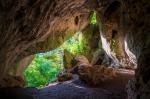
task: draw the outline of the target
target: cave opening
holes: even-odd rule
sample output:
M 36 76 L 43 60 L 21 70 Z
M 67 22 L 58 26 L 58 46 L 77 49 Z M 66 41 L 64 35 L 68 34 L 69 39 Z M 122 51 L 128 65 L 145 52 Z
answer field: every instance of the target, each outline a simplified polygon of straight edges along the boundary
M 8 1 L 0 1 L 0 36 L 1 40 L 0 45 L 0 74 L 1 72 L 0 81 L 0 98 L 1 94 L 9 97 L 14 96 L 23 99 L 25 94 L 26 99 L 35 98 L 36 99 L 46 99 L 51 97 L 53 99 L 72 99 L 77 98 L 82 99 L 100 99 L 98 98 L 107 99 L 149 99 L 150 95 L 149 80 L 149 53 L 150 43 L 149 36 L 150 38 L 149 30 L 150 22 L 148 21 L 149 17 L 149 9 L 150 2 L 147 0 L 138 1 L 132 0 L 128 1 L 124 0 L 64 0 L 65 1 L 57 0 L 49 1 L 51 0 L 33 0 L 29 1 L 21 0 L 22 1 L 17 0 L 16 2 Z M 67 39 L 72 37 L 75 33 L 76 37 L 72 39 Z M 80 33 L 76 31 L 81 31 Z M 29 98 L 26 97 L 32 96 Z M 81 38 L 81 42 L 79 42 Z
M 39 53 L 34 55 L 34 58 L 30 64 L 29 64 L 24 72 L 24 75 L 27 82 L 25 83 L 27 83 L 26 87 L 33 87 L 42 88 L 46 86 L 50 83 L 58 81 L 57 80 L 57 75 L 62 71 L 65 69 L 70 68 L 69 65 L 70 65 L 71 67 L 72 63 L 66 63 L 69 61 L 66 58 L 66 54 L 71 56 L 70 57 L 70 58 L 74 58 L 75 56 L 79 55 L 86 49 L 84 45 L 83 44 L 82 32 L 76 32 L 75 35 L 70 38 L 63 43 L 62 45 L 55 49 L 44 53 Z M 67 57 L 69 57 L 68 55 Z
M 69 69 L 73 67 L 74 64 L 75 66 L 74 59 L 75 57 L 83 54 L 86 55 L 90 53 L 89 48 L 89 46 L 88 46 L 90 42 L 85 39 L 87 37 L 85 36 L 84 37 L 82 32 L 76 32 L 72 37 L 65 41 L 64 42 L 64 43 L 55 49 L 44 53 L 41 53 L 35 54 L 33 59 L 30 64 L 29 63 L 26 69 L 25 68 L 24 74 L 26 82 L 26 87 L 30 87 L 43 88 L 50 84 L 50 83 L 57 82 L 59 73 L 63 72 L 65 69 Z M 90 33 L 91 32 L 95 33 L 98 32 L 97 25 L 96 13 L 94 10 L 93 13 L 91 16 L 90 24 L 85 31 L 86 32 Z M 98 44 L 90 45 L 97 48 L 98 45 L 99 47 L 97 40 L 98 42 L 99 38 L 95 38 L 98 39 L 94 42 Z M 77 15 L 77 17 L 75 17 L 75 24 L 77 25 L 79 20 Z M 88 40 L 91 40 L 91 36 L 90 38 L 88 37 L 92 35 L 87 35 Z M 95 35 L 94 33 L 93 35 Z M 84 34 L 85 35 L 85 33 Z
M 112 30 L 112 40 L 110 44 L 102 33 L 100 33 L 99 28 L 97 22 L 96 11 L 93 11 L 93 13 L 91 16 L 90 26 L 89 24 L 86 29 L 85 29 L 81 32 L 76 32 L 74 36 L 73 36 L 67 40 L 60 46 L 55 49 L 45 53 L 39 53 L 35 55 L 34 54 L 34 58 L 27 68 L 24 73 L 26 81 L 26 87 L 30 87 L 43 88 L 53 85 L 53 83 L 62 82 L 67 81 L 73 79 L 72 73 L 77 75 L 85 82 L 91 86 L 99 86 L 99 84 L 106 80 L 105 84 L 104 85 L 110 86 L 115 83 L 121 86 L 124 82 L 124 86 L 127 83 L 128 79 L 132 77 L 134 74 L 134 70 L 126 69 L 121 67 L 128 67 L 128 63 L 127 65 L 124 60 L 118 61 L 116 54 L 112 55 L 112 53 L 116 53 L 114 51 L 116 47 L 115 48 L 117 42 L 114 39 L 118 37 L 118 33 L 117 30 Z M 79 65 L 76 69 L 76 65 L 77 60 L 79 63 L 78 65 L 86 64 L 85 66 L 87 65 L 87 67 L 82 67 L 84 68 L 82 69 L 86 71 L 79 70 L 80 66 Z M 78 21 L 79 21 L 78 17 L 75 17 L 75 24 L 77 25 Z M 95 71 L 87 73 L 86 68 L 90 69 L 91 71 L 92 69 Z M 98 76 L 101 77 L 97 80 L 92 80 Z M 71 74 L 68 78 L 68 71 L 70 72 L 71 70 Z M 116 81 L 110 80 L 114 78 L 116 79 Z M 99 72 L 98 74 L 94 74 L 94 72 Z M 85 77 L 81 74 L 87 75 L 87 77 Z M 100 71 L 95 70 L 96 69 L 100 69 Z M 119 82 L 118 79 L 122 83 L 117 83 Z M 116 75 L 120 75 L 118 76 L 116 78 Z M 105 76 L 109 76 L 107 77 L 105 79 Z M 126 50 L 128 47 L 126 46 Z M 104 76 L 104 78 L 102 77 L 100 76 Z

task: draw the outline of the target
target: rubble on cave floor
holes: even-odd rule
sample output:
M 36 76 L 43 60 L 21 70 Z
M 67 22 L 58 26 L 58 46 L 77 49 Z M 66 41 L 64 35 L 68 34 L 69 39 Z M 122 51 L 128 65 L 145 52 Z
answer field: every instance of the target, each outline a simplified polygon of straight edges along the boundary
M 69 69 L 66 69 L 61 72 L 57 77 L 59 78 L 57 78 L 58 80 L 56 81 L 61 82 L 66 81 L 71 79 L 73 78 L 72 75 L 75 74 L 79 75 L 79 78 L 85 82 L 87 84 L 91 86 L 101 86 L 103 84 L 110 82 L 110 84 L 112 83 L 114 79 L 118 79 L 121 76 L 128 75 L 128 73 L 134 75 L 134 70 L 130 69 L 120 68 L 115 68 L 104 64 L 96 65 L 92 65 L 85 56 L 81 55 L 76 57 L 75 58 L 76 64 L 73 68 Z M 123 79 L 120 79 L 120 82 L 124 83 L 124 76 Z
M 128 80 L 132 78 L 134 74 L 135 73 L 131 70 L 120 69 L 117 76 L 115 78 L 108 82 L 101 84 L 101 86 L 97 87 L 93 87 L 89 86 L 84 82 L 79 79 L 77 75 L 74 75 L 72 80 L 66 81 L 61 83 L 57 83 L 55 82 L 50 84 L 46 87 L 41 89 L 31 88 L 23 88 L 25 89 L 19 88 L 10 88 L 0 89 L 1 96 L 5 96 L 6 98 L 16 97 L 20 97 L 17 99 L 25 99 L 29 98 L 27 99 L 126 99 L 126 91 L 125 91 Z M 28 98 L 23 98 L 23 97 L 27 97 Z
M 87 58 L 83 56 L 80 56 L 75 58 L 77 64 L 72 68 L 67 70 L 62 71 L 62 73 L 58 74 L 57 79 L 55 82 L 49 84 L 45 87 L 40 89 L 34 88 L 22 88 L 18 87 L 10 88 L 4 88 L 0 89 L 0 98 L 1 99 L 1 97 L 5 97 L 5 99 L 9 99 L 13 97 L 17 97 L 14 99 L 126 99 L 127 95 L 126 88 L 126 86 L 128 82 L 134 75 L 134 70 L 128 69 L 123 69 L 114 68 L 107 66 L 100 64 L 102 65 L 91 65 Z

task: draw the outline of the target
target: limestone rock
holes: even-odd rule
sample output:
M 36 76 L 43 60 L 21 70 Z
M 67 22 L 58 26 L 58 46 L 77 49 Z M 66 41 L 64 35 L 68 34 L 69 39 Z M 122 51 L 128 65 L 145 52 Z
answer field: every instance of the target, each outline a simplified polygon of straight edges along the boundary
M 1 86 L 0 87 L 24 87 L 25 85 L 25 81 L 22 77 L 18 76 L 14 76 L 9 75 L 5 76 L 5 77 L 1 82 Z
M 9 73 L 9 70 L 15 66 L 22 59 L 27 56 L 32 55 L 36 53 L 45 51 L 50 50 L 62 43 L 69 35 L 70 31 L 74 33 L 75 32 L 83 29 L 89 22 L 90 15 L 92 10 L 95 10 L 97 13 L 100 33 L 104 35 L 101 36 L 105 42 L 106 48 L 104 49 L 107 54 L 106 55 L 111 63 L 119 64 L 119 58 L 130 58 L 137 61 L 137 68 L 135 78 L 135 84 L 139 85 L 134 94 L 138 94 L 137 95 L 139 99 L 150 99 L 149 85 L 150 77 L 150 38 L 150 23 L 149 19 L 150 15 L 150 0 L 88 0 L 14 0 L 0 0 L 0 41 L 0 74 L 1 72 L 0 81 L 1 82 L 6 78 Z M 132 57 L 126 57 L 129 55 L 124 50 L 124 42 L 126 42 L 130 51 L 135 57 L 135 59 Z M 90 73 L 93 73 L 94 68 L 86 64 L 86 68 L 87 74 L 85 73 L 91 80 L 91 76 L 87 75 Z M 113 44 L 112 37 L 117 42 L 116 47 L 114 51 L 112 51 L 111 46 Z M 99 76 L 99 75 L 94 74 L 94 77 Z M 127 39 L 123 40 L 126 35 Z M 133 99 L 137 99 L 134 96 Z
M 61 71 L 57 76 L 57 81 L 59 82 L 63 82 L 69 80 L 71 80 L 73 78 L 73 74 L 65 70 L 63 71 Z
M 92 60 L 95 60 L 93 59 L 97 60 L 95 58 L 98 58 L 98 54 L 99 56 L 102 51 L 101 41 L 100 37 L 99 28 L 97 24 L 93 25 L 91 24 L 89 25 L 82 30 L 82 39 L 83 37 L 82 43 L 84 44 L 82 44 L 84 48 L 83 52 L 81 54 L 85 56 L 89 61 L 91 64 Z
M 78 73 L 79 71 L 79 77 L 87 83 L 91 85 L 95 85 L 96 86 L 100 85 L 106 81 L 113 79 L 116 75 L 116 73 L 114 69 L 112 68 L 108 68 L 104 66 L 98 66 L 100 65 L 92 66 L 86 66 L 88 65 L 84 66 L 83 65 L 79 66 Z
M 81 55 L 80 56 L 76 56 L 75 59 L 77 62 L 77 64 L 90 64 L 88 60 L 85 56 Z
M 86 6 L 85 2 L 81 0 L 62 0 L 64 1 L 58 0 L 44 0 L 46 1 L 40 0 L 23 0 L 9 1 L 5 0 L 7 1 L 0 1 L 0 40 L 1 38 L 0 47 L 0 64 L 1 62 L 0 71 L 1 75 L 0 78 L 0 82 L 8 73 L 11 68 L 14 68 L 19 61 L 25 57 L 40 52 L 48 51 L 53 49 L 57 47 L 62 44 L 65 40 L 71 36 L 77 31 L 81 30 L 89 23 L 90 13 L 91 12 Z
M 78 64 L 76 65 L 77 67 L 77 72 L 80 78 L 86 82 L 87 83 L 91 85 L 99 85 L 105 81 L 109 80 L 116 76 L 116 72 L 113 68 L 104 66 L 105 65 L 91 65 L 88 61 L 88 59 L 84 56 L 79 56 L 74 59 L 78 60 Z
M 136 99 L 137 97 L 137 96 L 136 92 L 137 94 L 136 89 L 135 83 L 136 81 L 134 77 L 133 79 L 129 81 L 126 87 L 128 98 L 129 99 Z
M 74 66 L 73 61 L 75 56 L 68 52 L 69 51 L 64 50 L 64 54 L 63 58 L 64 62 L 64 67 L 65 69 L 69 69 L 73 67 Z

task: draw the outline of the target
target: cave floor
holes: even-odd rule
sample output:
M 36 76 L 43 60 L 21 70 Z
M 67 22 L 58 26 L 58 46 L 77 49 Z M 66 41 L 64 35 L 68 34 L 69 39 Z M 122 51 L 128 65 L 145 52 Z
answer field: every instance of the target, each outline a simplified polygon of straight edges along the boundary
M 68 81 L 61 83 L 52 83 L 47 86 L 46 87 L 41 89 L 31 88 L 6 88 L 0 89 L 0 99 L 126 99 L 126 94 L 125 87 L 129 79 L 130 79 L 133 77 L 134 73 L 132 70 L 127 70 L 121 69 L 123 70 L 118 70 L 119 72 L 117 77 L 112 80 L 108 82 L 106 82 L 97 88 L 95 87 L 90 87 L 80 80 L 79 79 L 77 75 L 75 75 L 73 80 Z M 1 97 L 5 97 L 6 98 L 1 98 Z

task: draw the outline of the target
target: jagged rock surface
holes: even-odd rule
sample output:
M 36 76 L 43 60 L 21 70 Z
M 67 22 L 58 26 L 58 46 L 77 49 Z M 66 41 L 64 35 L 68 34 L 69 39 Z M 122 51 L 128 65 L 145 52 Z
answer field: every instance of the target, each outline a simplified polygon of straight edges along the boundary
M 0 80 L 2 80 L 8 73 L 10 69 L 15 68 L 16 64 L 17 63 L 26 56 L 34 54 L 38 52 L 46 51 L 51 50 L 57 47 L 64 42 L 64 41 L 78 30 L 80 30 L 84 27 L 89 23 L 90 10 L 88 10 L 85 6 L 85 2 L 80 0 L 62 0 L 64 1 L 56 0 L 44 0 L 46 1 L 40 0 L 20 0 L 12 1 L 8 0 L 4 1 L 5 0 L 0 0 L 0 40 L 1 38 L 0 47 L 0 62 L 1 64 L 0 69 L 1 75 Z
M 131 54 L 127 54 L 130 59 L 137 61 L 137 68 L 135 78 L 135 87 L 134 99 L 138 98 L 141 99 L 150 99 L 150 87 L 148 87 L 150 84 L 150 50 L 150 32 L 150 23 L 149 19 L 150 15 L 150 0 L 88 0 L 44 0 L 17 0 L 13 1 L 9 0 L 0 0 L 0 40 L 1 38 L 0 47 L 0 74 L 1 72 L 0 80 L 2 80 L 8 73 L 10 69 L 15 67 L 16 63 L 17 63 L 26 56 L 34 54 L 34 53 L 53 49 L 64 41 L 69 36 L 68 32 L 74 33 L 74 31 L 82 29 L 88 24 L 90 13 L 93 9 L 97 12 L 99 24 L 101 35 L 102 33 L 106 42 L 110 49 L 110 40 L 114 37 L 118 43 L 117 48 L 118 48 L 116 57 L 112 54 L 110 50 L 107 50 L 110 58 L 117 63 L 117 57 L 121 58 L 124 57 L 126 58 L 126 53 L 124 53 L 124 46 L 123 42 L 124 36 L 126 39 L 127 45 L 130 51 L 135 56 L 134 58 Z M 112 35 L 117 33 L 117 39 Z
M 149 63 L 150 57 L 150 40 L 147 38 L 150 38 L 150 23 L 149 18 L 150 14 L 149 11 L 150 7 L 150 3 L 149 0 L 117 0 L 119 1 L 110 0 L 100 1 L 98 0 L 97 6 L 100 6 L 96 8 L 96 9 L 98 13 L 100 23 L 101 22 L 100 26 L 101 33 L 105 32 L 110 31 L 116 30 L 124 38 L 125 35 L 126 39 L 127 40 L 123 40 L 127 43 L 127 45 L 130 51 L 133 55 L 129 56 L 132 60 L 136 60 L 137 62 L 137 68 L 135 76 L 135 90 L 136 90 L 132 99 L 148 99 L 150 98 L 149 93 L 150 95 L 150 88 L 146 86 L 149 86 L 150 76 L 150 61 Z M 112 23 L 111 24 L 107 23 L 107 21 Z M 109 26 L 114 26 L 111 28 L 109 28 Z M 104 25 L 108 25 L 108 27 L 107 27 Z

